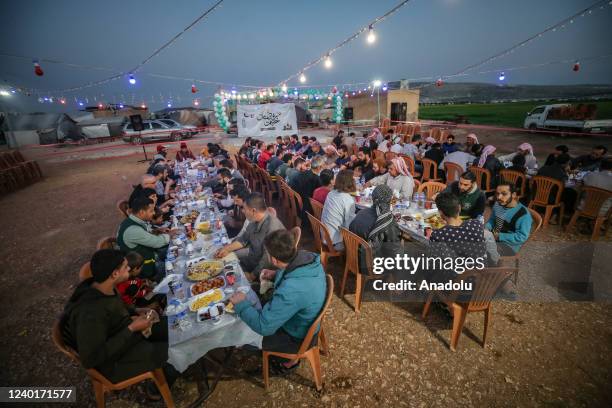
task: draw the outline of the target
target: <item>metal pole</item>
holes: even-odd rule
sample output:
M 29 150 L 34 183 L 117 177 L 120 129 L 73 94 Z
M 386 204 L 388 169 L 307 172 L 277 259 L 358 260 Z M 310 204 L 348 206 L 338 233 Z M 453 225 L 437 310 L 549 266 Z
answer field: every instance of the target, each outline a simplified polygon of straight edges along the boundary
M 377 100 L 378 118 L 378 126 L 380 127 L 381 120 L 380 105 L 380 87 L 377 87 Z

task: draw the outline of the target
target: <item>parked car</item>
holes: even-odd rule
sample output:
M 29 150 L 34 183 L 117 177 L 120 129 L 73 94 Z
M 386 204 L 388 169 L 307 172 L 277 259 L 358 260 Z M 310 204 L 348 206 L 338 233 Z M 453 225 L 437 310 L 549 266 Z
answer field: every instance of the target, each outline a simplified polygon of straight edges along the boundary
M 596 107 L 591 108 L 587 105 L 580 105 L 576 106 L 569 104 L 553 104 L 538 106 L 528 113 L 524 123 L 524 129 L 536 130 L 541 129 L 559 131 L 570 131 L 590 133 L 602 133 L 612 129 L 612 119 L 598 120 L 594 120 Z
M 199 131 L 197 127 L 192 125 L 183 125 L 172 119 L 158 119 L 158 121 L 163 123 L 172 128 L 177 129 L 181 129 L 185 131 L 185 135 L 190 138 L 194 135 L 198 133 L 199 133 Z
M 158 120 L 145 120 L 143 123 L 143 131 L 135 131 L 131 123 L 129 122 L 123 125 L 122 137 L 125 142 L 136 144 L 142 144 L 148 142 L 162 140 L 178 141 L 186 135 L 186 132 L 182 129 L 173 128 Z

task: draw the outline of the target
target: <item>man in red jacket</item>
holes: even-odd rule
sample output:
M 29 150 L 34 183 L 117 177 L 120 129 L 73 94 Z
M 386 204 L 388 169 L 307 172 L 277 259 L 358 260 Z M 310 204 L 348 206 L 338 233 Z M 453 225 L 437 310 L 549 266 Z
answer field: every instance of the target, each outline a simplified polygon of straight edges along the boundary
M 268 144 L 265 150 L 263 150 L 259 156 L 258 161 L 258 166 L 264 170 L 266 170 L 268 161 L 270 160 L 273 155 L 274 148 L 274 144 Z

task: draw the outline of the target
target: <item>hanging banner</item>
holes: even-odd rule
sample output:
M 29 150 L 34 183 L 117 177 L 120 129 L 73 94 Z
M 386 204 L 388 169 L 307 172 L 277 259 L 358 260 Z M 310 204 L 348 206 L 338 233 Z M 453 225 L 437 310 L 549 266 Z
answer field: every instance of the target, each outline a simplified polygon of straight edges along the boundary
M 237 109 L 237 115 L 238 137 L 265 137 L 288 136 L 297 133 L 297 118 L 294 104 L 290 103 L 272 103 L 268 104 L 260 104 L 256 105 L 238 104 Z

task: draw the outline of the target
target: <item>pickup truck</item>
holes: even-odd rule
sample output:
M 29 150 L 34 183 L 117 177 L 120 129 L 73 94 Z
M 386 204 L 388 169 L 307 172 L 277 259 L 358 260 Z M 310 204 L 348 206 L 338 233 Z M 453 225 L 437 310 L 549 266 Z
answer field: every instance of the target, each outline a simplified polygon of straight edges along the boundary
M 553 104 L 538 106 L 528 113 L 524 121 L 524 129 L 536 130 L 540 129 L 558 131 L 569 131 L 591 133 L 607 133 L 612 130 L 612 119 L 598 120 L 589 119 L 586 117 L 594 117 L 594 109 L 587 109 L 587 105 L 582 105 L 574 106 L 570 104 Z M 580 108 L 585 106 L 585 110 Z

